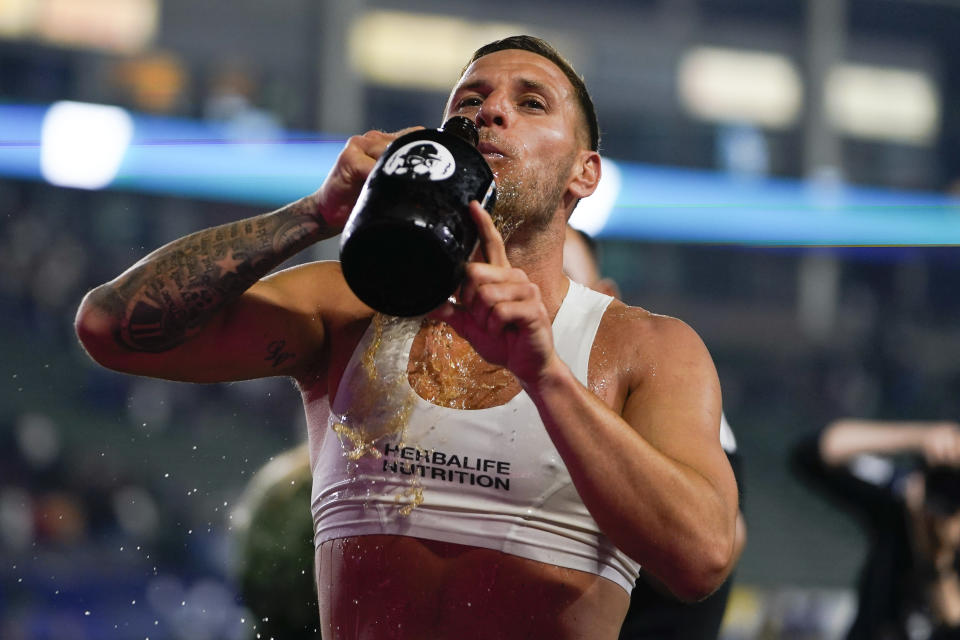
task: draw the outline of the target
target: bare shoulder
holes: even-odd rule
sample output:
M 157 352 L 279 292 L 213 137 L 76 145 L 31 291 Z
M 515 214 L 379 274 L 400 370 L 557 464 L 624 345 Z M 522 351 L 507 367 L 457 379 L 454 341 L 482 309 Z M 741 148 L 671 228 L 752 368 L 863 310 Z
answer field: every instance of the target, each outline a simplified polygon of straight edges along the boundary
M 691 326 L 679 318 L 655 313 L 641 307 L 627 305 L 618 300 L 613 300 L 607 310 L 598 332 L 597 341 L 608 348 L 614 347 L 628 361 L 640 354 L 648 357 L 661 354 L 676 357 L 692 351 L 691 355 L 701 352 L 706 356 L 706 349 L 699 335 Z
M 591 387 L 613 386 L 618 390 L 616 404 L 620 403 L 632 392 L 681 383 L 681 379 L 696 379 L 709 386 L 715 386 L 716 372 L 712 359 L 702 339 L 691 326 L 679 318 L 655 313 L 641 307 L 627 305 L 615 299 L 608 308 L 600 325 L 591 356 Z

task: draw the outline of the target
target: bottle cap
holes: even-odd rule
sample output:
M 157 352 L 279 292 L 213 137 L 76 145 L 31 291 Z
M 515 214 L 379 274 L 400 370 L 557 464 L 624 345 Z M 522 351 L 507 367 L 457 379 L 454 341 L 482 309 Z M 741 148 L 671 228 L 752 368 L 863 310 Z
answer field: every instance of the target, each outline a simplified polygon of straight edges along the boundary
M 479 134 L 476 124 L 468 118 L 463 116 L 453 116 L 446 121 L 441 128 L 442 131 L 455 135 L 469 142 L 473 146 L 477 146 L 479 139 Z

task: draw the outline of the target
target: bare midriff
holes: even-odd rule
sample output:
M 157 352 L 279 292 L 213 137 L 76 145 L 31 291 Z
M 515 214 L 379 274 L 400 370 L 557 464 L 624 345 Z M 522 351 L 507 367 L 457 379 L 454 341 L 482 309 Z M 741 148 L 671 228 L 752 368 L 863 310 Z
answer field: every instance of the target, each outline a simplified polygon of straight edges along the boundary
M 628 594 L 616 584 L 600 576 L 517 557 L 494 550 L 403 536 L 371 535 L 329 540 L 318 547 L 316 560 L 322 636 L 326 640 L 468 640 L 473 639 L 616 640 L 629 603 Z

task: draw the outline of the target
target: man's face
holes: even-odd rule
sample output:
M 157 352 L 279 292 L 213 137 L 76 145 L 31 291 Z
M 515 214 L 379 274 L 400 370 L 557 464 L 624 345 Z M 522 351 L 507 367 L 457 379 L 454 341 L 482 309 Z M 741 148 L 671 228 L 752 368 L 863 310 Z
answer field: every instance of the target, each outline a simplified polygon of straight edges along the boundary
M 583 148 L 576 135 L 582 120 L 570 82 L 559 68 L 542 56 L 522 50 L 503 50 L 484 56 L 470 65 L 454 89 L 448 102 L 446 116 L 463 115 L 477 122 L 480 134 L 479 149 L 494 172 L 498 192 L 494 218 L 505 237 L 523 223 L 541 228 L 550 222 L 566 190 L 577 151 Z

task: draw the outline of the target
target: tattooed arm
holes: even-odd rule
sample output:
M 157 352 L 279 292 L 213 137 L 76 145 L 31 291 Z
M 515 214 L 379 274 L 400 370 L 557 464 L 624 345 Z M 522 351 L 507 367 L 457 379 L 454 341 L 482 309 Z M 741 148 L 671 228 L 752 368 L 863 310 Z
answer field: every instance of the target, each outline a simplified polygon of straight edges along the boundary
M 304 319 L 296 334 L 309 338 L 309 311 L 295 306 L 295 297 L 285 296 L 283 283 L 292 279 L 284 273 L 258 283 L 272 269 L 308 245 L 334 233 L 316 213 L 316 204 L 311 196 L 270 213 L 193 233 L 154 251 L 113 280 L 90 291 L 79 308 L 76 327 L 82 343 L 93 358 L 108 367 L 132 373 L 185 380 L 254 377 L 271 373 L 262 363 L 282 371 L 291 361 L 287 347 L 296 339 L 290 335 L 296 317 Z M 244 361 L 255 362 L 257 366 L 242 366 Z M 282 319 L 284 326 L 271 326 Z M 312 337 L 322 339 L 322 331 Z M 257 331 L 265 336 L 257 341 Z
M 77 335 L 90 355 L 103 366 L 129 373 L 187 381 L 207 382 L 244 379 L 274 375 L 298 375 L 323 349 L 325 313 L 341 307 L 357 308 L 358 303 L 344 283 L 337 264 L 314 263 L 265 277 L 273 268 L 311 244 L 339 233 L 371 168 L 390 141 L 403 133 L 370 132 L 350 139 L 318 192 L 270 213 L 193 233 L 154 251 L 113 280 L 90 291 L 81 303 L 76 322 Z

